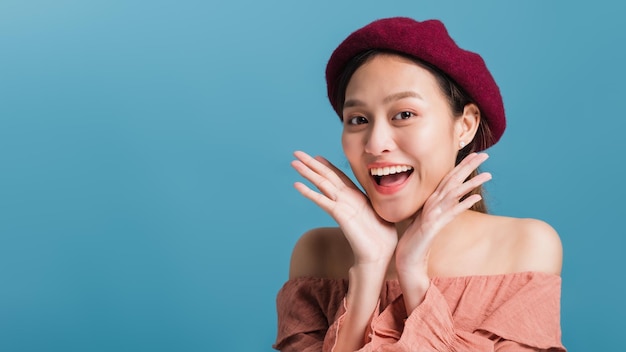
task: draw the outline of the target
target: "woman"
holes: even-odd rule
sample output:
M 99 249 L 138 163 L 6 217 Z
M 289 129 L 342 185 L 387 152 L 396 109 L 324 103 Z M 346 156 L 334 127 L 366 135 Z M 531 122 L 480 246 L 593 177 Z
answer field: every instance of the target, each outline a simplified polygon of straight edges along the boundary
M 505 116 L 499 89 L 479 55 L 457 47 L 441 22 L 434 20 L 420 22 L 407 18 L 391 18 L 374 21 L 348 36 L 331 55 L 326 72 L 329 100 L 343 123 L 342 146 L 353 172 L 364 192 L 327 160 L 297 151 L 292 166 L 316 187 L 316 191 L 297 181 L 295 188 L 335 218 L 339 228 L 315 228 L 302 236 L 293 250 L 289 280 L 278 293 L 277 303 L 279 326 L 275 349 L 290 351 L 562 351 L 559 315 L 562 251 L 560 240 L 553 228 L 540 220 L 511 218 L 487 214 L 481 195 L 483 185 L 492 175 L 476 171 L 488 156 L 480 152 L 497 142 L 505 129 Z

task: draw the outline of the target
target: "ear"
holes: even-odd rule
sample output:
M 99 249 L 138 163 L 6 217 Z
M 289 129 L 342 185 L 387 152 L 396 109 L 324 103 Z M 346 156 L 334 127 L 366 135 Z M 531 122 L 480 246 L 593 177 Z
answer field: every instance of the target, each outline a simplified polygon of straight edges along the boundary
M 458 149 L 462 149 L 464 146 L 469 145 L 472 141 L 478 129 L 481 117 L 480 115 L 480 111 L 476 105 L 472 103 L 465 105 L 464 110 L 462 116 L 458 118 L 455 122 L 455 132 L 457 147 Z

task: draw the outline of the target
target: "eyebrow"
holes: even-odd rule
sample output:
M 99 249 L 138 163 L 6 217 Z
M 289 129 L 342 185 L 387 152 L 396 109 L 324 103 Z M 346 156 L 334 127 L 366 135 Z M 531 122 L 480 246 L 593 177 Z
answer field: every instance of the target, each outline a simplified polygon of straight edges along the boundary
M 383 103 L 386 104 L 390 102 L 406 98 L 416 98 L 421 100 L 423 99 L 417 92 L 411 91 L 405 91 L 401 92 L 395 93 L 384 98 Z M 351 99 L 344 102 L 343 109 L 358 106 L 364 106 L 365 104 L 364 102 L 357 99 Z

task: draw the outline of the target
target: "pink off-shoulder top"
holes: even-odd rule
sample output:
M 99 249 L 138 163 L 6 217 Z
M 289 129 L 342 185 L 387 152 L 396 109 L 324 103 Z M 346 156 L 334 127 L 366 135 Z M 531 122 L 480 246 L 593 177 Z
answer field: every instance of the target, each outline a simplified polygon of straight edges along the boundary
M 411 314 L 407 316 L 398 280 L 386 281 L 378 304 L 364 337 L 364 346 L 361 351 L 566 351 L 561 342 L 560 317 L 560 300 L 561 278 L 556 275 L 537 272 L 522 272 L 509 274 L 459 277 L 439 277 L 433 278 L 424 300 Z M 281 351 L 333 351 L 338 328 L 346 312 L 345 298 L 348 287 L 348 279 L 306 278 L 292 279 L 286 282 L 277 295 L 278 331 L 274 348 Z

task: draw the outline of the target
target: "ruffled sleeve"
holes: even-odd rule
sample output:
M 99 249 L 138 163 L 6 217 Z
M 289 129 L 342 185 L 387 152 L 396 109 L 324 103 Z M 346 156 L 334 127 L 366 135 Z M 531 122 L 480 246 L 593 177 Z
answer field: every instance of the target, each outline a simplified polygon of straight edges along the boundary
M 324 340 L 331 325 L 337 326 L 339 317 L 346 312 L 343 303 L 347 290 L 348 280 L 336 280 L 320 278 L 298 278 L 287 281 L 278 293 L 277 298 L 277 307 L 278 325 L 277 338 L 273 348 L 282 351 L 323 351 Z
M 509 292 L 503 291 L 502 303 L 489 314 L 480 326 L 481 330 L 500 337 L 504 341 L 512 341 L 530 346 L 537 349 L 555 351 L 566 351 L 561 342 L 560 315 L 561 276 L 539 273 L 522 273 L 519 281 L 507 282 Z M 510 295 L 508 299 L 503 298 Z
M 561 342 L 559 317 L 560 313 L 560 276 L 538 273 L 520 273 L 508 275 L 460 278 L 452 280 L 433 280 L 424 300 L 405 320 L 399 318 L 404 307 L 402 298 L 397 299 L 375 319 L 374 334 L 382 332 L 386 335 L 391 331 L 400 337 L 394 345 L 365 347 L 363 351 L 542 351 L 566 351 Z M 445 297 L 440 290 L 440 287 L 445 290 Z

